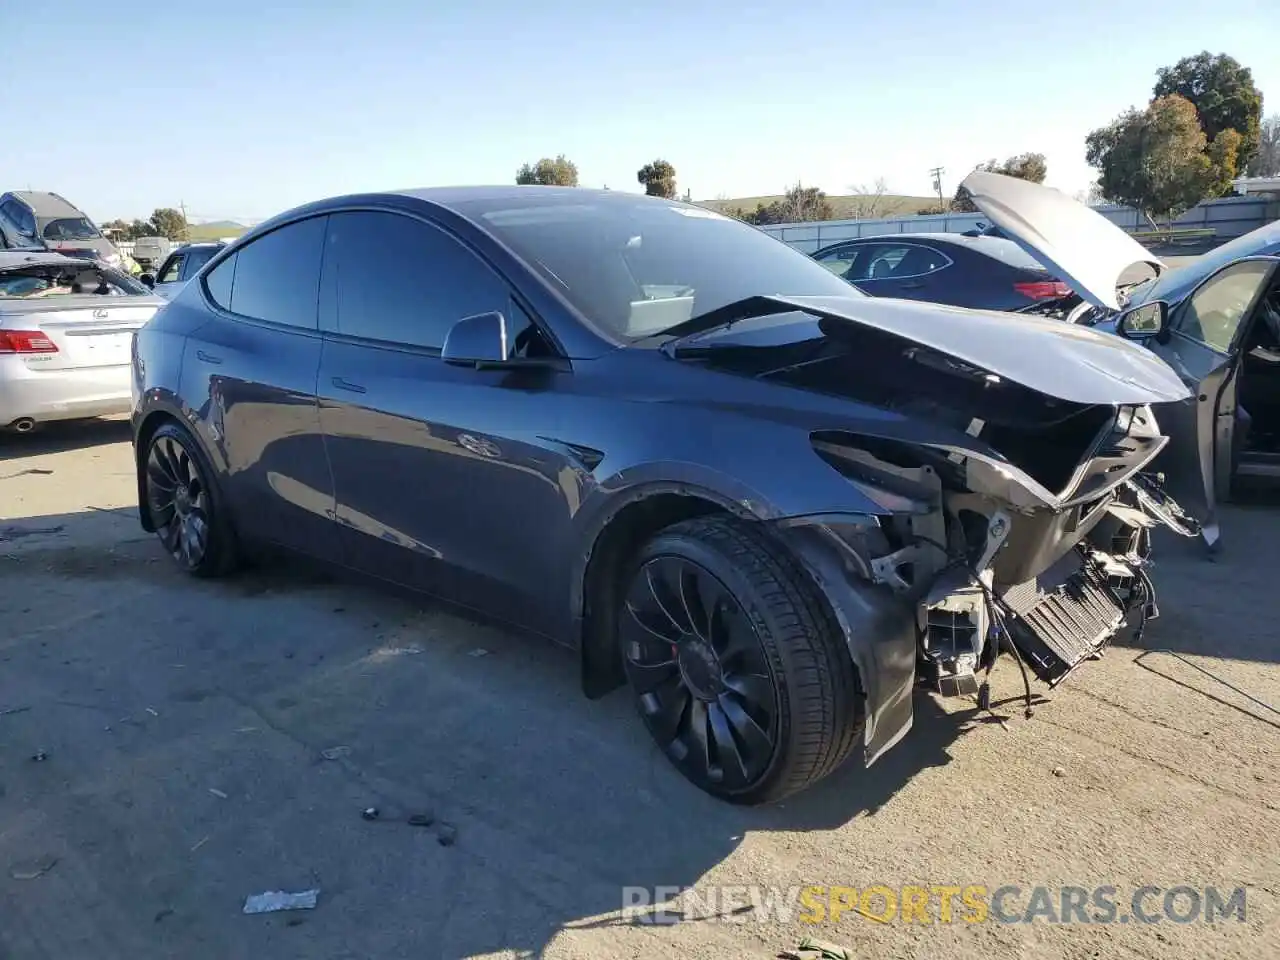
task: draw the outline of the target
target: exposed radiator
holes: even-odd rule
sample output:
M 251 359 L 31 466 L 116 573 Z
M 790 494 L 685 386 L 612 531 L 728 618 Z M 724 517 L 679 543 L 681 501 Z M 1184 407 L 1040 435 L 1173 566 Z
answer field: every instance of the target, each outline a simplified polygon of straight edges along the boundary
M 1013 640 L 1032 671 L 1045 683 L 1055 687 L 1078 663 L 1102 651 L 1124 621 L 1127 607 L 1121 598 L 1128 591 L 1116 591 L 1116 579 L 1132 579 L 1132 571 L 1115 561 L 1103 562 L 1091 556 L 1085 559 L 1078 569 L 1056 588 L 1041 593 L 1033 581 L 1010 590 L 1003 598 L 1016 614 L 1009 626 Z

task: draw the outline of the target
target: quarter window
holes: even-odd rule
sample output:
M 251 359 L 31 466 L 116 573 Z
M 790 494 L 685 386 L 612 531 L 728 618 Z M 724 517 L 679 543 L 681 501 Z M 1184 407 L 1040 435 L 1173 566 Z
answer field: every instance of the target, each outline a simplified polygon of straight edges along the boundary
M 408 216 L 387 212 L 363 211 L 330 215 L 324 258 L 322 327 L 348 335 L 439 350 L 452 324 L 465 317 L 490 311 L 508 312 L 509 297 L 506 283 L 462 243 L 441 229 Z
M 212 271 L 205 282 L 209 294 L 219 306 L 241 316 L 306 329 L 315 329 L 317 325 L 317 297 L 326 218 L 322 216 L 293 223 L 275 230 L 250 243 Z

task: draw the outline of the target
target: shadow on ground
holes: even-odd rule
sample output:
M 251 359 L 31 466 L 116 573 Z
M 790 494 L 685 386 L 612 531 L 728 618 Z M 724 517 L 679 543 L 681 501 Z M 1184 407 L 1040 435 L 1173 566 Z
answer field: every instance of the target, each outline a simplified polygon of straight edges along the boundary
M 916 727 L 868 772 L 857 758 L 813 789 L 778 806 L 750 809 L 718 803 L 684 783 L 649 742 L 624 693 L 589 703 L 580 694 L 576 660 L 566 651 L 280 560 L 217 583 L 184 579 L 124 509 L 38 518 L 42 531 L 14 539 L 0 550 L 0 704 L 5 750 L 0 751 L 0 856 L 7 864 L 57 860 L 39 885 L 0 878 L 0 915 L 19 918 L 0 927 L 0 956 L 470 956 L 504 949 L 540 954 L 560 931 L 616 924 L 626 887 L 694 887 L 755 834 L 826 832 L 863 819 L 876 832 L 876 817 L 914 777 L 950 762 L 953 743 L 979 718 L 974 711 L 947 714 L 928 694 L 916 697 Z M 1213 618 L 1241 596 L 1270 596 L 1280 548 L 1252 518 L 1252 507 L 1231 507 L 1224 521 L 1225 553 L 1210 561 L 1192 544 L 1165 538 L 1158 570 L 1166 614 L 1147 634 L 1154 644 L 1185 652 L 1276 661 L 1274 630 L 1260 617 L 1257 635 L 1212 637 Z M 321 907 L 305 915 L 242 917 L 238 909 L 248 893 L 320 887 Z M 1247 568 L 1230 560 L 1235 554 L 1264 558 Z M 100 535 L 102 514 L 113 523 L 111 539 Z M 778 876 L 781 885 L 814 879 Z
M 875 814 L 920 771 L 949 763 L 948 749 L 970 718 L 946 714 L 927 696 L 917 697 L 916 729 L 868 773 L 858 757 L 816 788 L 779 806 L 749 809 L 718 803 L 685 784 L 652 746 L 622 691 L 595 703 L 581 696 L 575 658 L 566 651 L 280 560 L 215 583 L 184 579 L 123 507 L 115 541 L 83 542 L 88 513 L 38 518 L 41 531 L 6 544 L 0 556 L 1 706 L 22 712 L 0 716 L 8 749 L 0 761 L 0 857 L 52 855 L 61 861 L 42 887 L 0 887 L 0 912 L 38 917 L 30 897 L 51 896 L 47 909 L 111 918 L 121 952 L 141 957 L 181 949 L 184 955 L 318 955 L 343 942 L 360 956 L 421 952 L 460 957 L 505 948 L 539 952 L 563 928 L 586 924 L 623 906 L 623 887 L 691 887 L 756 831 L 827 831 Z M 71 955 L 99 936 L 87 919 L 36 931 L 21 924 L 0 931 L 0 943 L 18 955 Z M 248 893 L 313 886 L 323 889 L 322 907 L 294 928 L 284 918 L 239 918 L 237 905 Z M 405 817 L 426 811 L 438 822 L 431 828 L 410 827 Z M 455 844 L 441 845 L 441 823 L 457 831 Z M 360 816 L 371 805 L 380 811 L 374 822 Z
M 0 479 L 5 479 L 9 474 L 2 466 L 5 460 L 18 457 L 28 457 L 109 445 L 129 441 L 131 437 L 130 421 L 126 418 L 103 418 L 98 419 L 52 422 L 39 425 L 33 432 L 24 434 L 7 431 L 0 433 Z

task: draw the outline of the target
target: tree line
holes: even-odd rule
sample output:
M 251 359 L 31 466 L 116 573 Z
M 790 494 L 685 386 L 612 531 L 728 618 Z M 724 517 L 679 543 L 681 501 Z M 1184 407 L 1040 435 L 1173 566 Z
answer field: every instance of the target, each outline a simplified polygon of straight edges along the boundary
M 1085 137 L 1086 160 L 1098 173 L 1098 179 L 1079 199 L 1092 203 L 1106 201 L 1132 206 L 1150 217 L 1173 218 L 1202 201 L 1233 194 L 1232 181 L 1242 176 L 1280 176 L 1280 114 L 1263 119 L 1263 98 L 1249 70 L 1232 57 L 1205 51 L 1158 70 L 1150 101 L 1144 108 L 1133 107 Z M 796 183 L 781 197 L 748 209 L 739 206 L 722 212 L 757 225 L 829 220 L 837 215 L 830 198 L 819 188 Z M 562 154 L 522 165 L 516 172 L 515 183 L 579 186 L 578 167 Z M 896 214 L 882 179 L 871 189 L 855 187 L 856 197 L 842 199 L 843 215 L 864 220 Z M 1001 161 L 991 159 L 975 167 L 1043 184 L 1048 172 L 1045 154 L 1029 151 Z M 670 162 L 658 158 L 636 171 L 646 194 L 673 199 L 677 197 L 676 170 Z M 949 199 L 914 211 L 923 215 L 977 210 L 962 187 Z
M 116 239 L 131 241 L 144 237 L 164 237 L 172 241 L 186 241 L 189 236 L 189 225 L 182 212 L 174 208 L 157 208 L 148 220 L 134 219 L 131 223 L 119 218 L 101 224 L 103 230 L 115 231 Z

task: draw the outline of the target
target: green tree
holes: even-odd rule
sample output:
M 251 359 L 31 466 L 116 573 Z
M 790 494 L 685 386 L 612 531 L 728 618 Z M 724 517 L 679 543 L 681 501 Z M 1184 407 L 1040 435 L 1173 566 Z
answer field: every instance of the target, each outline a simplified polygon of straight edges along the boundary
M 1219 190 L 1224 178 L 1231 179 L 1229 170 L 1236 161 L 1240 138 L 1234 130 L 1221 131 L 1211 144 L 1207 142 L 1193 103 L 1179 95 L 1169 95 L 1154 100 L 1146 110 L 1131 109 L 1107 126 L 1091 132 L 1086 139 L 1086 161 L 1100 171 L 1099 186 L 1102 195 L 1112 201 L 1127 204 L 1156 217 L 1174 217 Z
M 516 174 L 515 183 L 521 185 L 538 185 L 579 186 L 578 168 L 561 153 L 554 158 L 543 158 L 531 165 L 527 163 L 521 166 Z
M 834 219 L 834 210 L 825 193 L 819 189 L 796 183 L 783 197 L 768 204 L 758 203 L 755 211 L 747 212 L 738 207 L 728 214 L 750 223 L 759 225 L 819 221 Z
M 1159 68 L 1153 92 L 1154 100 L 1171 95 L 1181 96 L 1193 104 L 1207 142 L 1211 144 L 1224 130 L 1233 130 L 1240 134 L 1241 140 L 1236 152 L 1237 167 L 1227 171 L 1222 191 L 1230 193 L 1230 181 L 1238 169 L 1244 170 L 1259 152 L 1262 114 L 1262 95 L 1253 81 L 1251 70 L 1226 54 L 1213 55 L 1206 51 L 1184 58 L 1172 66 Z
M 158 208 L 153 212 L 150 222 L 150 228 L 154 235 L 165 237 L 171 240 L 179 241 L 186 240 L 189 234 L 188 224 L 184 216 L 179 210 L 172 208 Z
M 1001 164 L 994 159 L 978 165 L 975 170 L 997 173 L 1037 183 L 1043 183 L 1047 174 L 1047 162 L 1044 154 L 1029 152 L 1010 157 Z M 956 212 L 976 212 L 978 208 L 973 203 L 966 188 L 959 186 L 951 205 L 951 209 Z
M 1260 177 L 1269 177 L 1280 176 L 1280 114 L 1269 117 L 1261 125 L 1259 147 L 1258 151 L 1246 169 L 1249 176 Z
M 668 161 L 658 159 L 643 166 L 637 173 L 637 179 L 645 188 L 645 195 L 674 199 L 676 195 L 676 170 Z

